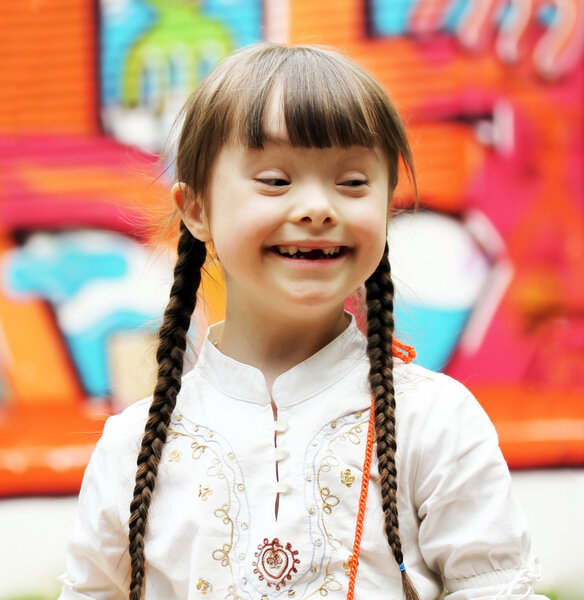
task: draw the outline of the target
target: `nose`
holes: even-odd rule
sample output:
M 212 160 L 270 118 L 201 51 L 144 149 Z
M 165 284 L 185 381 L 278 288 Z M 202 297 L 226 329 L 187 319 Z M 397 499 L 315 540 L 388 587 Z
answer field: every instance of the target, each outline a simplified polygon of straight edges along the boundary
M 294 209 L 294 219 L 296 222 L 317 227 L 328 226 L 335 224 L 338 219 L 331 193 L 322 186 L 318 185 L 314 185 L 301 190 Z

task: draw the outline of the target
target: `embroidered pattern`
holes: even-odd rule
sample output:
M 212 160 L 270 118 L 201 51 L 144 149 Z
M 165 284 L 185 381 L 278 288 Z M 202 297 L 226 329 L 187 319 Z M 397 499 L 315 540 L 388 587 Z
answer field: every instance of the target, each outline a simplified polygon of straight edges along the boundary
M 246 538 L 250 515 L 242 470 L 228 441 L 220 435 L 194 423 L 184 415 L 180 423 L 174 423 L 174 429 L 169 430 L 170 439 L 185 443 L 183 456 L 191 456 L 194 461 L 200 461 L 207 467 L 199 473 L 206 478 L 198 482 L 198 498 L 207 504 L 207 510 L 226 527 L 224 542 L 210 552 L 212 558 L 229 571 L 224 577 L 232 579 L 224 600 L 241 600 L 237 587 L 232 555 L 238 544 L 245 548 L 248 542 Z M 210 581 L 202 577 L 198 583 L 197 591 L 202 595 L 213 596 L 213 587 Z M 244 557 L 243 552 L 238 552 L 241 561 Z M 244 517 L 245 523 L 239 522 Z
M 293 549 L 289 542 L 283 547 L 278 538 L 274 538 L 271 542 L 265 537 L 263 543 L 258 545 L 258 550 L 255 554 L 256 560 L 252 563 L 254 567 L 254 574 L 258 575 L 260 581 L 265 581 L 269 587 L 273 585 L 278 592 L 282 586 L 286 586 L 286 582 L 291 580 L 292 574 L 297 572 L 296 565 L 300 563 L 300 559 L 297 558 L 298 551 Z
M 214 515 L 218 518 L 222 519 L 222 522 L 230 527 L 230 541 L 222 546 L 221 548 L 215 549 L 212 553 L 213 559 L 219 561 L 224 568 L 230 564 L 230 560 L 229 555 L 233 546 L 233 537 L 234 529 L 233 522 L 229 515 L 229 505 L 224 505 L 214 511 Z
M 241 597 L 238 595 L 237 590 L 235 585 L 230 585 L 227 591 L 227 595 L 225 596 L 225 600 L 240 600 Z
M 330 515 L 332 513 L 332 509 L 339 504 L 340 500 L 339 497 L 331 493 L 328 487 L 321 487 L 320 490 L 320 494 L 323 504 L 323 512 Z
M 213 490 L 209 487 L 200 485 L 199 488 L 199 492 L 198 496 L 205 502 L 208 498 L 213 492 Z
M 345 469 L 347 470 L 341 472 L 341 482 L 348 487 L 352 487 L 351 486 L 355 481 L 355 477 L 351 474 L 351 470 L 349 469 Z
M 182 454 L 181 451 L 174 449 L 176 450 L 171 451 L 168 456 L 169 462 L 179 462 Z
M 333 574 L 330 574 L 327 569 L 323 584 L 314 591 L 304 598 L 309 598 L 314 596 L 318 594 L 323 597 L 328 595 L 329 592 L 342 590 L 342 586 Z
M 351 561 L 346 543 L 335 535 L 335 514 L 340 511 L 345 503 L 357 503 L 358 499 L 353 497 L 358 492 L 353 484 L 361 477 L 340 461 L 342 447 L 351 452 L 350 447 L 361 448 L 367 431 L 369 412 L 366 416 L 363 411 L 357 411 L 325 424 L 322 428 L 308 444 L 304 465 L 305 480 L 313 484 L 305 486 L 305 504 L 310 520 L 310 531 L 314 551 L 311 560 L 313 574 L 319 572 L 320 584 L 315 581 L 316 587 L 306 591 L 303 600 L 314 600 L 344 589 L 345 583 L 341 583 L 341 575 L 344 571 L 350 573 Z M 298 588 L 298 583 L 294 582 L 294 587 Z M 337 566 L 332 565 L 342 565 L 342 570 Z M 351 489 L 343 491 L 343 487 Z M 320 563 L 320 568 L 314 566 Z
M 204 578 L 199 578 L 196 588 L 196 589 L 200 591 L 201 594 L 205 595 L 210 592 L 212 591 L 213 587 L 211 583 L 207 580 L 202 579 Z
M 350 575 L 352 564 L 352 555 L 350 555 L 345 563 L 343 563 L 343 567 L 347 575 Z

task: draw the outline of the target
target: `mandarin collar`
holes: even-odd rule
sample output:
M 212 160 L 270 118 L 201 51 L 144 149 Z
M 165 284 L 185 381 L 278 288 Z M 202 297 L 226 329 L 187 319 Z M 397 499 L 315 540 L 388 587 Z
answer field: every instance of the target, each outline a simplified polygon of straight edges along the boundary
M 315 354 L 278 376 L 274 382 L 271 397 L 262 372 L 255 367 L 238 361 L 222 353 L 210 340 L 210 333 L 213 327 L 209 328 L 201 349 L 195 370 L 222 393 L 237 400 L 261 404 L 270 404 L 272 398 L 278 407 L 289 406 L 310 399 L 339 381 L 363 362 L 367 364 L 366 347 L 366 339 L 357 327 L 354 317 L 350 314 L 350 323 L 342 333 Z

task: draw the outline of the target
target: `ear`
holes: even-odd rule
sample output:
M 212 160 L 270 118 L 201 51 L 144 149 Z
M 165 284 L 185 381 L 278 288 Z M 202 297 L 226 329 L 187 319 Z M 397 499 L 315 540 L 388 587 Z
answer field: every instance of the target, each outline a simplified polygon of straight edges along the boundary
M 208 220 L 202 199 L 196 196 L 191 188 L 183 182 L 179 182 L 174 184 L 171 191 L 171 195 L 174 203 L 181 214 L 181 217 L 186 226 L 194 237 L 203 242 L 211 241 L 211 234 Z

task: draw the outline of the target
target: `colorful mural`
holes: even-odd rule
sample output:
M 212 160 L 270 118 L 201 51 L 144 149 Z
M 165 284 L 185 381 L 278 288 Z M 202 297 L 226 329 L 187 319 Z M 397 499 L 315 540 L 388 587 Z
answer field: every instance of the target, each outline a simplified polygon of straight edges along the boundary
M 389 237 L 397 292 L 396 320 L 401 339 L 418 347 L 418 362 L 450 373 L 468 385 L 495 421 L 506 457 L 512 467 L 584 465 L 584 68 L 584 0 L 337 0 L 273 2 L 218 0 L 102 0 L 98 3 L 68 0 L 58 3 L 28 3 L 0 7 L 0 68 L 3 74 L 0 107 L 0 495 L 76 492 L 84 467 L 106 416 L 150 391 L 154 331 L 169 287 L 171 253 L 156 229 L 164 222 L 168 190 L 156 157 L 189 90 L 228 52 L 272 32 L 292 43 L 319 43 L 341 48 L 373 73 L 393 95 L 407 123 L 418 171 L 419 205 L 414 211 L 412 190 L 405 184 L 398 189 Z M 209 311 L 197 315 L 194 340 L 221 314 L 221 290 L 213 272 L 205 282 Z

